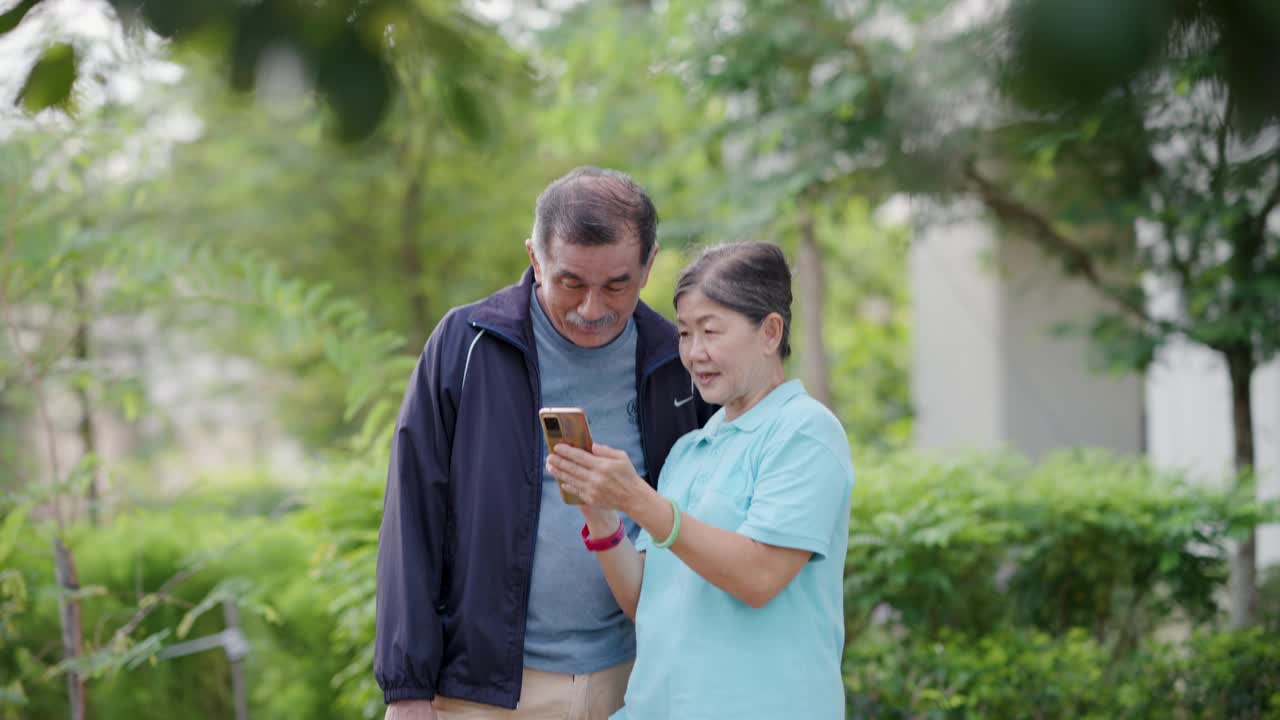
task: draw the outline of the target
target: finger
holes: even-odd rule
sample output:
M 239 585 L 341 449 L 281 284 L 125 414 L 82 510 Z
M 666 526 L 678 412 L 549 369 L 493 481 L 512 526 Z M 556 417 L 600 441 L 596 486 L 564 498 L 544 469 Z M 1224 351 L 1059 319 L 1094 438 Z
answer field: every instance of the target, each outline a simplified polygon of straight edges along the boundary
M 570 445 L 562 443 L 555 445 L 554 453 L 582 465 L 586 465 L 595 459 L 592 454 Z
M 566 493 L 576 496 L 588 505 L 592 504 L 594 497 L 589 490 L 577 485 L 570 480 L 560 482 L 562 487 Z
M 592 452 L 595 456 L 613 459 L 630 459 L 625 451 L 611 447 L 601 443 L 593 443 Z
M 548 467 L 553 476 L 563 480 L 564 478 L 581 479 L 585 478 L 589 475 L 590 470 L 572 461 L 560 457 L 552 456 L 548 456 Z

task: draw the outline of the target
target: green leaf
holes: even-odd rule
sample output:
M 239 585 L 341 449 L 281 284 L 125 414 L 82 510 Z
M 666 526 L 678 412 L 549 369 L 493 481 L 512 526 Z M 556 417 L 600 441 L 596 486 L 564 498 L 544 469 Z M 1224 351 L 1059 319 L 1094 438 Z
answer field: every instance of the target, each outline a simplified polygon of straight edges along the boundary
M 77 60 L 75 48 L 71 44 L 60 43 L 47 48 L 30 72 L 16 100 L 30 112 L 35 113 L 50 107 L 59 107 L 67 111 L 71 103 L 71 93 L 76 75 Z
M 27 516 L 31 509 L 30 504 L 22 504 L 11 510 L 0 527 L 0 565 L 3 565 L 14 548 L 19 534 L 24 526 Z
M 11 706 L 23 706 L 28 704 L 28 700 L 20 680 L 15 680 L 8 685 L 0 688 L 0 707 Z
M 22 0 L 18 5 L 1 15 L 0 16 L 0 35 L 3 35 L 15 29 L 25 16 L 40 0 Z
M 141 405 L 140 398 L 137 392 L 131 392 L 124 393 L 121 399 L 122 406 L 122 410 L 126 419 L 131 422 L 138 419 Z
M 176 636 L 181 639 L 187 635 L 195 621 L 205 613 L 225 600 L 234 600 L 245 593 L 249 586 L 249 582 L 243 578 L 228 578 L 217 585 L 195 606 L 184 615 L 176 630 Z

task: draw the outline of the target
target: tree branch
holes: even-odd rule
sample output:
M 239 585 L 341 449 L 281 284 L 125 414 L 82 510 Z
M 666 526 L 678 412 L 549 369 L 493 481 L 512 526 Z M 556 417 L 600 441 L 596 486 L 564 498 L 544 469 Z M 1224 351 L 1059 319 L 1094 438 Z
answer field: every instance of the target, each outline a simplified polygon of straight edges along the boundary
M 1228 86 L 1223 114 L 1216 141 L 1217 157 L 1213 180 L 1213 192 L 1220 206 L 1223 202 L 1223 198 L 1225 194 L 1227 168 L 1228 164 L 1226 148 L 1233 110 L 1233 102 L 1230 88 Z
M 204 567 L 211 558 L 204 558 L 179 571 L 169 578 L 157 591 L 147 594 L 156 598 L 157 602 L 149 603 L 140 603 L 138 608 L 130 619 L 113 633 L 113 643 L 122 641 L 130 635 L 151 613 L 154 609 L 160 605 L 159 599 L 170 596 L 173 589 L 184 582 Z
M 1257 225 L 1256 232 L 1260 235 L 1265 233 L 1268 219 L 1270 215 L 1280 203 L 1280 164 L 1279 162 L 1277 167 L 1278 173 L 1277 179 L 1271 191 L 1265 200 L 1255 221 Z
M 972 159 L 966 165 L 965 174 L 974 185 L 985 205 L 1001 219 L 1023 226 L 1031 230 L 1030 239 L 1050 254 L 1063 260 L 1068 273 L 1082 277 L 1102 295 L 1144 325 L 1149 326 L 1157 324 L 1141 303 L 1135 302 L 1107 284 L 1093 258 L 1089 252 L 1054 228 L 1050 221 L 1041 214 L 1013 197 L 981 174 Z
M 867 82 L 868 98 L 869 105 L 873 110 L 873 115 L 878 116 L 883 114 L 885 109 L 884 105 L 885 99 L 879 81 L 875 75 L 869 53 L 863 44 L 847 38 L 845 44 L 855 56 Z
M 48 405 L 44 390 L 42 374 L 36 370 L 35 366 L 29 355 L 24 351 L 8 299 L 8 276 L 3 274 L 0 278 L 0 311 L 15 352 L 21 360 L 27 372 L 29 381 L 36 400 L 37 411 L 47 438 L 50 469 L 54 482 L 58 482 L 60 474 L 55 431 L 48 410 Z M 8 215 L 4 255 L 0 267 L 8 267 L 16 245 L 16 213 L 11 211 Z M 65 530 L 65 520 L 60 499 L 54 498 L 54 513 L 60 532 Z M 8 207 L 13 208 L 17 189 L 10 189 Z
M 250 535 L 241 535 L 227 544 L 196 559 L 189 565 L 168 578 L 157 590 L 144 596 L 154 597 L 155 601 L 146 603 L 140 601 L 137 609 L 127 622 L 115 631 L 112 636 L 112 643 L 122 643 L 161 604 L 161 600 L 174 597 L 173 590 L 204 568 L 212 561 L 221 557 L 249 539 Z M 276 520 L 293 505 L 297 498 L 285 496 L 268 515 L 269 522 Z

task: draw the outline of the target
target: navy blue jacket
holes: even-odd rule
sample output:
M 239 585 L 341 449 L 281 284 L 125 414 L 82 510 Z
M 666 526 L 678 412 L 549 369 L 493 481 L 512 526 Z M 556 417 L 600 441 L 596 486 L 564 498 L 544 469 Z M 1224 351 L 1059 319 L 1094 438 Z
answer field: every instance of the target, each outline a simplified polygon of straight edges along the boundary
M 530 309 L 532 270 L 519 282 L 476 303 L 450 310 L 430 336 L 407 388 L 392 443 L 378 551 L 374 670 L 387 702 L 446 696 L 514 709 L 520 696 L 527 604 L 542 485 L 539 372 Z M 655 485 L 670 448 L 680 436 L 701 426 L 713 411 L 696 394 L 678 356 L 678 336 L 672 324 L 640 302 L 634 315 L 637 332 L 637 393 L 642 445 L 650 483 Z

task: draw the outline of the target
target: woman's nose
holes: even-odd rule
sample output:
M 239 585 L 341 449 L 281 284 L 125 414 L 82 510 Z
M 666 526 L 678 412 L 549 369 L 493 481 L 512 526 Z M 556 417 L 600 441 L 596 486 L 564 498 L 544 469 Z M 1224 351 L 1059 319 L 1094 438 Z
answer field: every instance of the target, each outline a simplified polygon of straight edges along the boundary
M 694 333 L 689 342 L 689 351 L 688 353 L 691 358 L 704 359 L 706 356 L 706 342 L 698 335 Z

